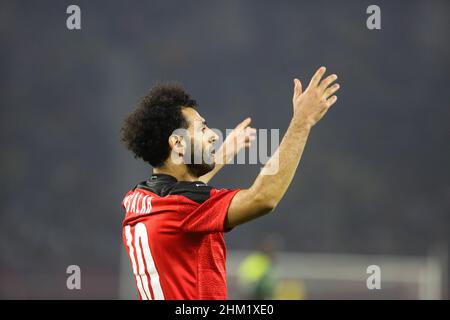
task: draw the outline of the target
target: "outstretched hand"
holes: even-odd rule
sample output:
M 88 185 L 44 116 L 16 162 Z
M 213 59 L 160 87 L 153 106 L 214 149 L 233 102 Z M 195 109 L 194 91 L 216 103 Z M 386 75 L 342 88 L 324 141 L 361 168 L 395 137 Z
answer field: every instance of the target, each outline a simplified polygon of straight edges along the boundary
M 294 117 L 297 117 L 303 121 L 309 127 L 314 126 L 325 114 L 328 110 L 337 100 L 336 91 L 340 88 L 339 84 L 330 85 L 337 79 L 337 74 L 333 74 L 322 80 L 322 78 L 326 70 L 326 67 L 320 67 L 316 72 L 312 78 L 307 88 L 303 93 L 302 89 L 302 85 L 299 79 L 294 79 L 294 90 L 293 99 Z

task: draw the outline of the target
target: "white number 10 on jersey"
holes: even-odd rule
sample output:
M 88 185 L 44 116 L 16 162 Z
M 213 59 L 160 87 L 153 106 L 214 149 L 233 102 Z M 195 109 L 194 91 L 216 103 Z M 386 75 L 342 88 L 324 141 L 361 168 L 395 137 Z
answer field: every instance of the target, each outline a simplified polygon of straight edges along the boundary
M 130 226 L 125 226 L 125 235 L 133 270 L 136 280 L 138 290 L 143 300 L 152 300 L 152 297 L 149 286 L 148 275 L 150 276 L 150 284 L 152 289 L 154 300 L 164 300 L 164 296 L 161 287 L 158 273 L 156 269 L 149 245 L 147 230 L 145 224 L 139 222 L 134 228 L 134 244 Z M 134 252 L 136 251 L 137 265 Z

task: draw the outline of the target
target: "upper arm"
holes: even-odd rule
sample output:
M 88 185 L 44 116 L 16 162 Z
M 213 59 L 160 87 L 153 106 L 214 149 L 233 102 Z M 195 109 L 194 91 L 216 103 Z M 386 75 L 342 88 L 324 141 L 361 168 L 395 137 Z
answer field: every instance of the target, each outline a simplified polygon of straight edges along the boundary
M 241 190 L 234 196 L 229 206 L 225 224 L 227 228 L 234 227 L 268 213 L 274 209 L 275 205 L 264 199 L 260 195 L 260 194 L 251 188 Z
M 220 190 L 207 186 L 196 188 L 200 190 L 196 193 L 189 194 L 190 199 L 188 209 L 182 213 L 179 226 L 184 232 L 205 233 L 223 232 L 228 231 L 225 221 L 232 198 L 240 191 L 238 190 L 230 190 L 222 189 Z M 187 194 L 188 193 L 184 193 L 185 198 Z

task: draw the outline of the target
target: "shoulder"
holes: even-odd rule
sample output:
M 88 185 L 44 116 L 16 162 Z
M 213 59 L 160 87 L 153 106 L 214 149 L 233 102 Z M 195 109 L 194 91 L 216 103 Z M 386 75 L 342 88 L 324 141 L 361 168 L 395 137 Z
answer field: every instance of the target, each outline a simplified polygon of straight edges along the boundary
M 220 190 L 208 185 L 201 181 L 177 181 L 174 177 L 163 174 L 154 174 L 151 178 L 136 185 L 135 188 L 149 191 L 161 197 L 165 197 L 173 195 L 176 196 L 182 196 L 198 204 L 202 204 L 211 198 L 227 190 L 225 189 L 220 189 Z

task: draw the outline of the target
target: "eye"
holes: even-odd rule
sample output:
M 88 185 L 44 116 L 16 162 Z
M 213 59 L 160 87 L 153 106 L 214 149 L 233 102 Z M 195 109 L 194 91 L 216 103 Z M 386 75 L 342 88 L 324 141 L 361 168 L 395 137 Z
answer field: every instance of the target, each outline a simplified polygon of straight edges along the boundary
M 206 128 L 206 126 L 203 126 L 202 128 L 202 132 L 205 132 Z

